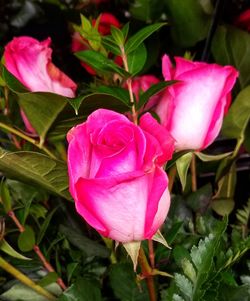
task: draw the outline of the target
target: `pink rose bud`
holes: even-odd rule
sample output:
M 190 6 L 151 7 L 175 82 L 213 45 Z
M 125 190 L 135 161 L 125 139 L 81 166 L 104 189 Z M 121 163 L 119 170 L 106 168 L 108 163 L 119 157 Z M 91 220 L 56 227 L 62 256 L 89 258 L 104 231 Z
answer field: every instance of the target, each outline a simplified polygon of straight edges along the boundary
M 50 92 L 62 95 L 68 97 L 74 97 L 77 86 L 70 78 L 56 67 L 52 62 L 51 55 L 52 57 L 52 49 L 49 47 L 51 43 L 51 39 L 49 38 L 41 42 L 31 37 L 22 36 L 15 38 L 5 46 L 4 57 L 6 69 L 11 73 L 25 86 L 32 92 Z M 23 119 L 28 131 L 35 133 L 35 131 L 23 112 L 21 112 Z
M 68 166 L 70 191 L 75 201 L 76 209 L 83 218 L 102 235 L 113 239 L 119 242 L 125 242 L 136 241 L 151 238 L 163 223 L 167 215 L 170 203 L 170 195 L 167 187 L 168 181 L 167 176 L 162 167 L 165 162 L 171 158 L 173 151 L 173 140 L 162 126 L 148 113 L 143 115 L 138 126 L 129 121 L 125 116 L 115 112 L 103 109 L 99 109 L 88 117 L 87 121 L 71 129 L 67 135 L 69 144 L 68 151 Z
M 198 62 L 193 62 L 180 57 L 175 57 L 176 65 L 174 68 L 168 56 L 164 54 L 162 62 L 163 75 L 166 80 L 177 80 L 179 82 L 168 88 L 162 97 L 155 110 L 161 120 L 161 122 L 171 134 L 176 141 L 175 146 L 177 150 L 183 150 L 187 149 L 202 150 L 212 143 L 218 135 L 222 125 L 223 117 L 229 107 L 231 100 L 231 91 L 235 83 L 238 73 L 236 69 L 231 66 L 227 66 L 223 67 L 216 64 L 210 64 Z
M 111 13 L 103 12 L 100 17 L 100 19 L 98 27 L 98 31 L 101 35 L 105 36 L 110 34 L 111 26 L 113 26 L 119 28 L 121 27 L 121 25 L 117 18 L 113 15 Z M 89 44 L 88 46 L 88 41 L 81 36 L 78 32 L 75 32 L 72 37 L 72 42 L 71 46 L 72 52 L 77 52 L 87 50 L 91 49 L 90 48 Z M 81 62 L 81 65 L 85 68 L 88 73 L 92 75 L 96 75 L 96 71 L 94 69 L 84 62 Z M 119 56 L 115 58 L 115 63 L 120 66 L 122 65 L 122 61 Z M 96 21 L 95 18 L 92 22 L 93 26 L 96 22 Z
M 250 9 L 247 9 L 247 10 L 240 14 L 235 20 L 234 24 L 238 27 L 243 29 L 249 32 L 250 32 Z

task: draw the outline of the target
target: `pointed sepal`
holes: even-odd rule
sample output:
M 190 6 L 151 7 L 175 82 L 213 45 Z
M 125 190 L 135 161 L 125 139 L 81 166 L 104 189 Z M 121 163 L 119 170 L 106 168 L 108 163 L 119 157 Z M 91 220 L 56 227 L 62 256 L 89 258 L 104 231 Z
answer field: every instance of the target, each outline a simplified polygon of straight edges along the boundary
M 168 248 L 171 249 L 171 248 L 168 244 L 167 242 L 161 233 L 159 229 L 152 238 L 152 240 L 158 242 L 162 244 Z
M 139 252 L 141 244 L 141 241 L 132 241 L 134 242 L 124 243 L 123 244 L 123 245 L 126 250 L 128 254 L 131 258 L 132 262 L 133 262 L 134 270 L 136 270 L 138 260 Z

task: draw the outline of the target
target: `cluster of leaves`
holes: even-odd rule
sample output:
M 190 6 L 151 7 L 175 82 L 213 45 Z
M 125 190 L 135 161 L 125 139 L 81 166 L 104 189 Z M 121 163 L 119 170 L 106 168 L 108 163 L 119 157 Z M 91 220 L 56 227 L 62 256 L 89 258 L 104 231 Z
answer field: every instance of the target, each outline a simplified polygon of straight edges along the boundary
M 89 114 L 100 107 L 127 113 L 131 108 L 128 92 L 124 85 L 126 79 L 145 73 L 155 62 L 158 56 L 158 48 L 166 49 L 169 43 L 169 50 L 183 53 L 205 40 L 208 35 L 214 7 L 210 1 L 187 0 L 183 1 L 137 0 L 128 6 L 132 19 L 121 30 L 112 26 L 111 35 L 103 37 L 97 32 L 98 20 L 93 27 L 87 17 L 81 16 L 82 26 L 74 26 L 90 44 L 90 49 L 76 54 L 78 58 L 96 70 L 98 79 L 74 100 L 51 93 L 30 92 L 17 81 L 5 68 L 1 65 L 0 168 L 2 179 L 0 193 L 0 262 L 4 258 L 38 284 L 55 295 L 60 301 L 119 300 L 150 300 L 144 281 L 137 277 L 123 249 L 119 247 L 115 251 L 111 241 L 103 240 L 76 215 L 68 189 L 67 167 L 65 161 L 65 135 L 71 127 L 85 120 Z M 226 150 L 220 155 L 212 155 L 218 151 L 211 148 L 211 154 L 196 153 L 198 166 L 198 174 L 202 175 L 212 171 L 213 184 L 203 185 L 203 177 L 199 178 L 200 189 L 192 193 L 189 169 L 192 153 L 178 154 L 167 166 L 168 172 L 175 163 L 179 175 L 174 185 L 171 211 L 161 232 L 173 249 L 169 250 L 160 245 L 155 245 L 156 270 L 172 274 L 173 278 L 156 276 L 159 300 L 192 301 L 209 299 L 236 301 L 249 300 L 250 290 L 249 264 L 246 253 L 250 250 L 249 228 L 250 210 L 249 201 L 240 202 L 236 194 L 239 156 L 239 150 L 249 150 L 249 120 L 250 116 L 249 61 L 250 34 L 231 26 L 223 25 L 218 27 L 212 42 L 212 54 L 217 63 L 234 65 L 240 72 L 239 85 L 235 91 L 236 98 L 224 122 L 222 132 L 223 136 L 234 141 L 236 146 Z M 47 301 L 46 297 L 41 296 L 0 269 L 0 298 L 7 301 L 18 300 Z M 137 104 L 137 110 L 142 109 L 151 97 L 174 82 L 160 82 L 141 94 Z M 32 137 L 24 133 L 17 104 L 21 107 L 37 132 L 38 137 Z M 35 251 L 38 246 L 55 271 L 46 272 Z M 110 57 L 110 52 L 114 56 L 127 57 L 127 63 L 120 67 Z M 63 10 L 74 7 L 76 1 L 54 2 Z M 57 283 L 59 276 L 70 287 L 63 292 Z M 168 43 L 161 43 L 161 34 L 168 37 Z M 21 230 L 14 222 L 13 213 L 22 226 Z M 170 28 L 163 21 L 167 15 Z M 199 46 L 193 54 L 199 57 Z M 137 33 L 133 28 L 141 24 Z M 143 248 L 148 252 L 146 243 Z M 152 23 L 146 26 L 143 22 Z

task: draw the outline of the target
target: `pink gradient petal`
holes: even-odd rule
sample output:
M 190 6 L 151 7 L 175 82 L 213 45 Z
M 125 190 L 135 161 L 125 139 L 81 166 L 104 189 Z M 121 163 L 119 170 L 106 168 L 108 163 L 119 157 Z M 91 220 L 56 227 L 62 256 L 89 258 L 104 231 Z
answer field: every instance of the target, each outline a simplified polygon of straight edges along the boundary
M 106 233 L 100 233 L 103 235 L 110 237 L 115 240 L 121 242 L 126 242 L 140 240 L 144 239 L 144 232 L 145 216 L 147 205 L 147 191 L 145 188 L 148 184 L 148 175 L 129 174 L 126 179 L 117 177 L 113 178 L 86 179 L 80 178 L 76 185 L 77 199 L 81 204 L 81 206 L 76 205 L 79 211 L 82 207 L 91 212 L 94 212 L 95 220 L 92 219 L 85 215 L 84 217 L 89 224 L 98 230 L 101 223 L 107 229 Z M 94 221 L 98 219 L 98 224 Z M 136 195 L 136 202 L 134 201 Z M 83 214 L 83 212 L 78 213 Z

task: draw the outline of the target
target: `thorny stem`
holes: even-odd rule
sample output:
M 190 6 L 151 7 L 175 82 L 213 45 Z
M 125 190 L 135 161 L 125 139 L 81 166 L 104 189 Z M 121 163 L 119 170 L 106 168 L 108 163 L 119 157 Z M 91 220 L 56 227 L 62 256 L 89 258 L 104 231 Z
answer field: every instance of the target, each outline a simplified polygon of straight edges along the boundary
M 8 215 L 16 225 L 18 229 L 21 233 L 25 231 L 25 229 L 18 219 L 17 218 L 14 212 L 15 211 L 10 210 L 12 211 L 10 211 L 7 213 Z
M 136 125 L 138 122 L 138 115 L 135 106 L 135 101 L 133 92 L 132 87 L 132 79 L 130 78 L 129 77 L 126 81 L 128 88 L 130 99 L 130 101 L 132 105 L 132 115 L 133 121 Z M 124 47 L 122 45 L 120 48 L 121 50 L 122 58 L 125 70 L 125 71 L 129 72 L 127 57 L 125 51 Z
M 15 129 L 12 127 L 5 124 L 1 122 L 0 123 L 0 128 L 1 128 L 11 133 L 16 135 L 25 140 L 29 142 L 44 152 L 51 157 L 51 158 L 56 159 L 56 156 L 48 149 L 43 145 L 36 140 Z
M 197 181 L 196 166 L 196 158 L 194 152 L 192 155 L 191 166 L 190 165 L 191 170 L 191 174 L 192 190 L 194 193 L 197 189 Z
M 49 292 L 40 286 L 38 285 L 25 275 L 10 264 L 1 257 L 0 258 L 0 267 L 13 276 L 21 282 L 27 286 L 34 290 L 41 295 L 52 301 L 56 300 L 56 298 Z
M 54 268 L 52 266 L 46 259 L 42 253 L 38 245 L 34 245 L 33 249 L 46 269 L 47 269 L 48 272 L 55 272 Z M 57 282 L 62 289 L 64 290 L 68 289 L 67 288 L 62 279 L 63 278 L 58 277 L 57 280 Z
M 143 276 L 146 278 L 146 281 L 150 299 L 150 301 L 157 301 L 157 300 L 154 283 L 153 275 L 153 271 L 148 262 L 145 254 L 142 248 L 142 246 L 139 251 L 139 255 L 138 260 L 140 264 L 142 271 Z

